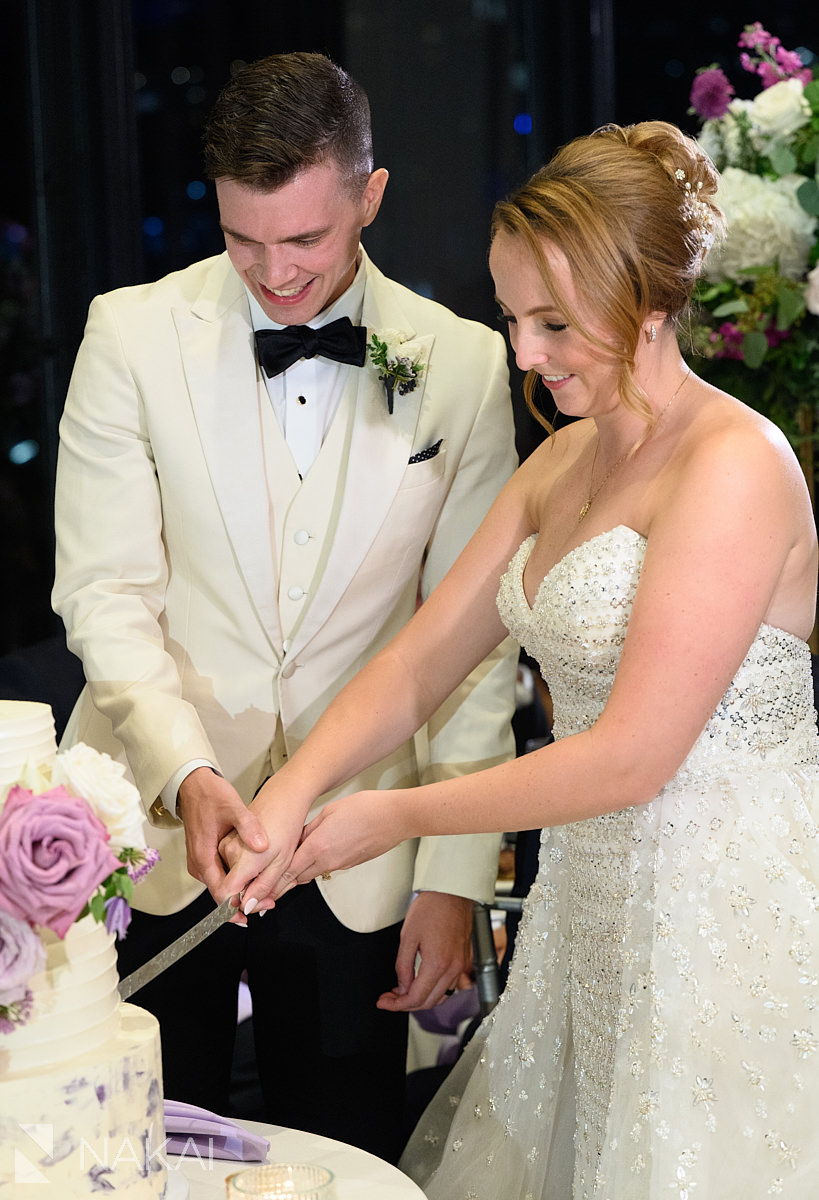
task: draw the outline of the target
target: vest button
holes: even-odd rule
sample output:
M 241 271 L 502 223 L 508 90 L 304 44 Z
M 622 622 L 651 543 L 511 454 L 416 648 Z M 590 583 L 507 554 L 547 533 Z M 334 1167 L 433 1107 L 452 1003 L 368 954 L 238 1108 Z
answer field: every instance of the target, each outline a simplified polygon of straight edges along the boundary
M 303 598 L 304 594 L 304 589 L 298 585 L 293 585 L 288 590 L 288 597 L 293 601 L 297 601 Z
M 284 679 L 290 679 L 294 674 L 296 670 L 296 664 L 292 663 L 287 663 L 281 671 L 281 677 Z
M 303 529 L 299 529 L 294 533 L 293 538 L 295 544 L 302 546 L 306 545 L 310 539 L 310 535 L 308 531 Z

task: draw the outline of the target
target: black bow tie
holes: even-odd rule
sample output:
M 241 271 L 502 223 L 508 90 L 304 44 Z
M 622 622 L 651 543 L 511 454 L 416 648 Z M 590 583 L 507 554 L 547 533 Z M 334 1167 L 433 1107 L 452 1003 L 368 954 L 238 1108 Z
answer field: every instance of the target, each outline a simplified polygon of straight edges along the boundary
M 283 372 L 300 359 L 320 356 L 350 365 L 363 366 L 365 361 L 367 332 L 364 326 L 354 326 L 348 317 L 342 317 L 316 329 L 306 325 L 291 325 L 279 330 L 264 329 L 255 332 L 255 339 L 259 361 L 267 376 L 273 377 Z

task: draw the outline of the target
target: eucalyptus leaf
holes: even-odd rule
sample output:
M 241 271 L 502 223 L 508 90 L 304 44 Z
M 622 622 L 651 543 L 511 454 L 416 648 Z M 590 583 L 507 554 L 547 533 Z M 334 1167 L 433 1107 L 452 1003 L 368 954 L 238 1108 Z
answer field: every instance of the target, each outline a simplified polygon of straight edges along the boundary
M 726 282 L 720 282 L 705 288 L 700 281 L 697 286 L 696 295 L 696 299 L 702 303 L 709 303 L 719 295 L 732 292 L 732 286 Z
M 793 152 L 786 146 L 782 144 L 775 144 L 768 150 L 768 157 L 772 167 L 781 176 L 786 175 L 794 172 L 797 167 L 797 159 Z
M 744 334 L 742 346 L 743 359 L 748 368 L 757 369 L 765 359 L 768 349 L 768 342 L 765 334 L 755 331 Z
M 805 302 L 802 293 L 786 286 L 778 288 L 777 297 L 777 307 L 776 328 L 781 331 L 789 328 L 805 312 Z
M 811 215 L 815 216 L 819 216 L 819 185 L 816 180 L 806 179 L 799 187 L 795 193 L 803 209 Z
M 722 317 L 740 313 L 744 313 L 748 311 L 748 303 L 742 298 L 725 302 L 716 307 L 712 310 L 715 317 Z

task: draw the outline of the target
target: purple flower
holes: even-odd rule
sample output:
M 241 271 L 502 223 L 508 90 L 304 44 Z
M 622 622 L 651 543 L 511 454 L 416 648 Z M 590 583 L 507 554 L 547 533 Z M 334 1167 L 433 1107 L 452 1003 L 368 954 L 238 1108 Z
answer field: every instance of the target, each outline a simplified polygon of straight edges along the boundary
M 734 93 L 734 89 L 723 71 L 716 66 L 700 72 L 695 76 L 690 93 L 690 101 L 697 114 L 704 119 L 717 119 L 724 116 Z
M 108 845 L 108 832 L 84 800 L 70 797 L 62 786 L 38 795 L 16 785 L 11 789 L 0 817 L 0 861 L 4 865 L 0 881 L 0 906 L 21 920 L 48 927 L 63 938 L 101 882 L 121 866 Z
M 45 962 L 45 952 L 39 937 L 27 923 L 0 909 L 0 1006 L 6 1007 L 25 998 L 29 979 L 43 969 Z
M 120 896 L 114 896 L 105 901 L 105 925 L 108 933 L 115 933 L 118 940 L 122 940 L 125 936 L 128 927 L 131 921 L 131 910 L 126 900 Z
M 138 884 L 150 871 L 159 860 L 160 856 L 155 848 L 150 847 L 143 850 L 132 850 L 128 852 L 128 856 L 125 863 L 128 874 L 134 885 Z
M 34 998 L 32 992 L 27 989 L 21 999 L 7 1004 L 0 1004 L 0 1034 L 9 1034 L 14 1032 L 16 1027 L 26 1023 L 32 1013 Z

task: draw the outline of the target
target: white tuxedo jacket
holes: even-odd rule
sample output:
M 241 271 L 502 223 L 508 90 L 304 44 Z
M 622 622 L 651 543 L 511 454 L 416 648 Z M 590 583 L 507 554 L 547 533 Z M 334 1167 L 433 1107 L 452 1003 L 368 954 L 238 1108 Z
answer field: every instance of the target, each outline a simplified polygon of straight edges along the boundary
M 187 872 L 183 828 L 154 802 L 173 772 L 192 758 L 210 759 L 248 802 L 265 778 L 296 749 L 333 696 L 412 615 L 422 566 L 424 595 L 443 577 L 514 467 L 513 427 L 503 338 L 388 280 L 366 259 L 363 322 L 370 331 L 400 330 L 425 346 L 428 365 L 413 393 L 397 397 L 390 417 L 375 367 L 352 369 L 334 422 L 314 465 L 301 484 L 258 373 L 246 291 L 224 254 L 147 285 L 122 289 L 93 300 L 62 419 L 57 481 L 57 569 L 54 600 L 88 680 L 65 734 L 65 745 L 81 740 L 127 763 L 154 824 L 150 838 L 162 860 L 137 891 L 136 907 L 155 913 L 176 912 L 203 889 Z M 394 787 L 451 776 L 493 765 L 514 753 L 509 728 L 516 654 L 505 644 L 429 722 L 425 762 L 416 738 L 337 792 Z M 494 892 L 498 839 L 462 837 L 413 841 L 320 885 L 340 921 L 364 932 L 402 919 L 414 888 L 488 899 Z M 424 462 L 409 459 L 443 438 L 441 451 Z

